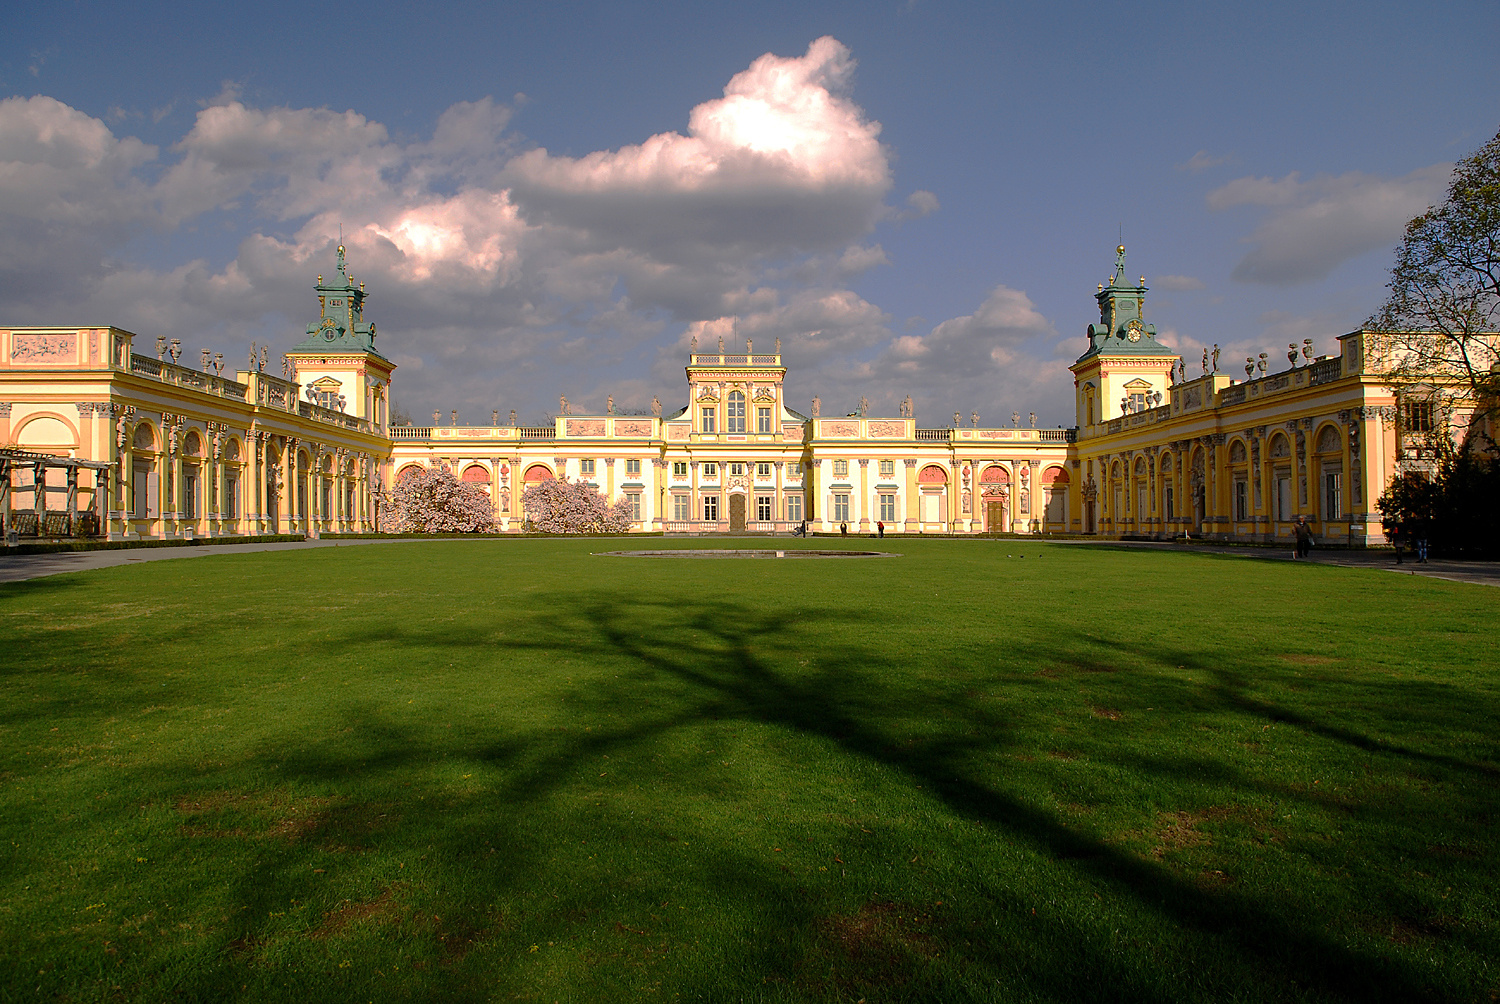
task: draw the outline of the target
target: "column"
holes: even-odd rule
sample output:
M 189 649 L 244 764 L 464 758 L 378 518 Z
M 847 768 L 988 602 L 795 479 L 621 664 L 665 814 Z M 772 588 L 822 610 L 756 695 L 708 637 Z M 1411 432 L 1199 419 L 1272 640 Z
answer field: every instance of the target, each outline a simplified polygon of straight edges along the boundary
M 903 461 L 905 469 L 905 502 L 906 516 L 904 522 L 906 532 L 913 532 L 920 526 L 920 499 L 916 480 L 917 474 L 918 458 L 907 458 Z
M 858 460 L 860 471 L 859 491 L 860 509 L 858 524 L 859 532 L 864 533 L 870 531 L 871 523 L 869 516 L 870 502 L 868 468 L 870 462 L 868 458 L 862 458 Z

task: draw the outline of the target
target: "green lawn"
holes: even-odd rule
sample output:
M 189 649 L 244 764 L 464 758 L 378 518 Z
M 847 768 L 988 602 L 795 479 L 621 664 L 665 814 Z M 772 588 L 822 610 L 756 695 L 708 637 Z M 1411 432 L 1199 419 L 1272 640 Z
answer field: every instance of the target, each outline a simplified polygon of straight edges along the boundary
M 1489 1001 L 1500 992 L 1500 702 L 1499 590 L 1360 569 L 1015 541 L 885 540 L 902 558 L 822 561 L 629 559 L 591 556 L 627 541 L 484 540 L 405 543 L 156 562 L 0 587 L 0 1000 L 421 1000 L 990 1001 Z M 657 538 L 641 547 L 712 546 Z

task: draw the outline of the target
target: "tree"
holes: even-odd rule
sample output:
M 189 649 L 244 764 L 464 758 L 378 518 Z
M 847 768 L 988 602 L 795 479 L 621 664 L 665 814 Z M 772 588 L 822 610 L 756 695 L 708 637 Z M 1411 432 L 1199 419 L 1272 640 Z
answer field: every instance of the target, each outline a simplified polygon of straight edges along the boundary
M 592 533 L 629 531 L 632 521 L 632 507 L 629 500 L 622 498 L 611 504 L 600 492 L 584 482 L 572 482 L 565 477 L 539 482 L 526 489 L 521 498 L 528 528 L 546 533 Z
M 1445 202 L 1410 221 L 1396 257 L 1385 305 L 1366 325 L 1380 334 L 1380 351 L 1398 392 L 1418 387 L 1436 409 L 1434 431 L 1439 431 L 1443 414 L 1462 417 L 1459 446 L 1494 452 L 1500 385 L 1500 242 L 1500 138 L 1500 133 L 1456 167 Z
M 390 490 L 376 493 L 380 509 L 380 528 L 386 532 L 424 532 L 491 533 L 497 531 L 494 507 L 488 495 L 481 486 L 457 480 L 446 463 L 434 466 L 403 475 Z

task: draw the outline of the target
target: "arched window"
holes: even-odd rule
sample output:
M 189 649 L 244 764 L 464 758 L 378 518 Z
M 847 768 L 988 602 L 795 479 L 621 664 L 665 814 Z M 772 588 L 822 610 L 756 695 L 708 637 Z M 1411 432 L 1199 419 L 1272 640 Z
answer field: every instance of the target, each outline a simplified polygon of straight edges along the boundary
M 746 407 L 744 394 L 738 391 L 733 391 L 728 395 L 727 406 L 727 421 L 726 432 L 731 433 L 744 433 L 746 429 Z

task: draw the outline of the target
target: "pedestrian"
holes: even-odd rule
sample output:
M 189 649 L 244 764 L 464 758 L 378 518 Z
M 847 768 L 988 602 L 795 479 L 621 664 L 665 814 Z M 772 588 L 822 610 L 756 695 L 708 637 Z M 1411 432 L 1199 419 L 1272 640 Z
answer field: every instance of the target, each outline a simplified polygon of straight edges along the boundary
M 840 532 L 842 537 L 847 537 L 848 533 L 848 526 L 847 522 L 842 522 L 840 526 Z
M 1399 565 L 1403 564 L 1403 548 L 1405 544 L 1405 536 L 1406 528 L 1404 523 L 1398 522 L 1396 525 L 1392 534 L 1392 543 L 1395 550 L 1396 562 Z
M 1427 527 L 1425 520 L 1419 520 L 1415 530 L 1415 542 L 1416 562 L 1421 563 L 1428 563 L 1428 550 Z
M 1294 527 L 1296 541 L 1295 550 L 1295 558 L 1304 559 L 1308 557 L 1312 543 L 1312 536 L 1305 516 L 1299 516 Z
M 878 537 L 883 539 L 884 535 L 884 526 L 883 521 L 877 521 L 877 529 Z

